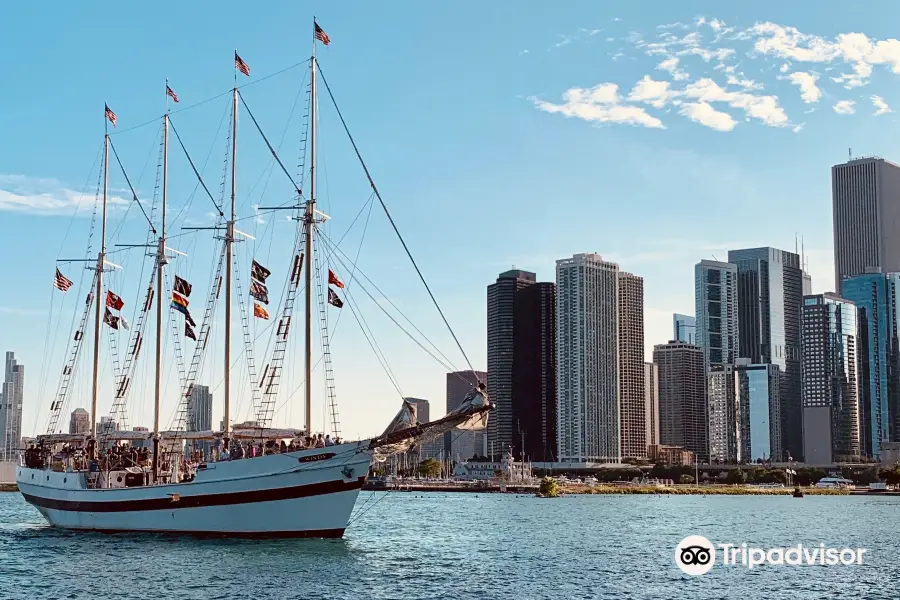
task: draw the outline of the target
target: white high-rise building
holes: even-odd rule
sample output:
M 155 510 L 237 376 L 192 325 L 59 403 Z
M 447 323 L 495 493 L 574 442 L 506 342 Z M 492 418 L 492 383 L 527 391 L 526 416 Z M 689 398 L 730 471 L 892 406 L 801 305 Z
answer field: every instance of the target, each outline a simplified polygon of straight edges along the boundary
M 558 260 L 556 264 L 557 304 L 557 433 L 559 460 L 569 462 L 621 462 L 620 429 L 618 304 L 619 266 L 605 261 L 598 254 L 577 254 L 571 258 Z
M 13 352 L 6 352 L 5 361 L 5 377 L 0 394 L 0 461 L 15 461 L 21 447 L 22 411 L 24 391 L 24 366 L 17 363 Z

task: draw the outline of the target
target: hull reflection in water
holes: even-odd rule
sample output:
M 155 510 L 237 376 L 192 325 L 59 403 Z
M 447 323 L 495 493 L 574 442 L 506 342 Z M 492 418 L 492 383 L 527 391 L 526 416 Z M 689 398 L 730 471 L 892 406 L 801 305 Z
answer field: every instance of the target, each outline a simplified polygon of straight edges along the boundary
M 17 468 L 17 484 L 26 501 L 34 505 L 51 525 L 79 530 L 169 532 L 199 534 L 218 534 L 272 537 L 342 537 L 372 460 L 368 442 L 357 442 L 351 444 L 209 464 L 189 483 L 106 489 L 89 489 L 84 472 L 60 472 L 22 467 Z

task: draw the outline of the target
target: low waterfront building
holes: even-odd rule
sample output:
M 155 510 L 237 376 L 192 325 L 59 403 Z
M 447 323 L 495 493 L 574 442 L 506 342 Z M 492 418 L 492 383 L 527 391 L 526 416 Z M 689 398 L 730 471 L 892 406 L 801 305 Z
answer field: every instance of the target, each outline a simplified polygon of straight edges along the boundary
M 509 483 L 520 482 L 530 482 L 533 478 L 531 463 L 517 462 L 511 454 L 507 453 L 500 462 L 486 461 L 469 461 L 455 464 L 453 474 L 454 478 L 468 481 L 500 478 Z
M 667 466 L 689 466 L 694 464 L 695 460 L 695 456 L 692 451 L 683 447 L 657 444 L 652 444 L 648 446 L 648 457 L 652 463 L 661 463 Z

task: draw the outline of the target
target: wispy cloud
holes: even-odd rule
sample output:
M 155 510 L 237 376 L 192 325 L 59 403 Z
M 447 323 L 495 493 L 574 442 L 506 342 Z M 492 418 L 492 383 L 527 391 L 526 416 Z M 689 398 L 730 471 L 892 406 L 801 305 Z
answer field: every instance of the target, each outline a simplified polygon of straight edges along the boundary
M 677 57 L 669 57 L 658 64 L 657 69 L 669 72 L 676 81 L 689 79 L 691 75 L 678 68 L 679 60 Z
M 817 74 L 805 72 L 795 72 L 786 77 L 791 83 L 800 88 L 801 98 L 805 103 L 816 103 L 822 98 L 822 91 L 816 84 L 819 77 Z
M 46 311 L 38 309 L 7 306 L 0 306 L 0 314 L 5 314 L 17 316 L 41 316 L 46 314 Z
M 890 107 L 882 97 L 873 94 L 870 98 L 872 102 L 876 109 L 873 115 L 878 116 L 892 112 Z
M 855 101 L 849 100 L 843 100 L 839 101 L 833 105 L 833 109 L 835 113 L 843 115 L 851 115 L 855 113 Z
M 682 105 L 679 111 L 680 114 L 689 118 L 693 121 L 711 128 L 718 131 L 730 131 L 734 129 L 736 122 L 729 114 L 715 110 L 711 105 L 706 102 L 698 102 L 694 103 L 686 103 Z
M 530 98 L 537 108 L 545 112 L 562 114 L 567 117 L 573 117 L 598 124 L 609 123 L 617 123 L 641 126 L 652 128 L 664 128 L 662 121 L 648 113 L 641 107 L 622 104 L 617 85 L 610 83 L 603 83 L 589 89 L 581 88 L 571 88 L 563 94 L 563 103 L 555 104 L 534 97 Z
M 95 197 L 93 193 L 81 193 L 67 187 L 55 179 L 34 178 L 21 175 L 0 175 L 0 211 L 6 211 L 48 216 L 57 215 L 71 215 L 95 204 Z M 127 205 L 128 201 L 117 195 L 108 197 L 108 204 L 117 205 Z

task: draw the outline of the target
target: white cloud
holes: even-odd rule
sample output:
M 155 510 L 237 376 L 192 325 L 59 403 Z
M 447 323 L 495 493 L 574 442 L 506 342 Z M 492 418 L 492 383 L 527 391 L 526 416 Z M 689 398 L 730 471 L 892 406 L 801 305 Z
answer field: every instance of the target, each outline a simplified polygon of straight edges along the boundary
M 575 117 L 589 122 L 600 123 L 617 123 L 635 125 L 653 128 L 664 128 L 662 121 L 646 112 L 643 108 L 620 104 L 617 85 L 612 83 L 603 83 L 589 89 L 581 88 L 571 88 L 563 94 L 564 104 L 555 104 L 535 98 L 531 98 L 537 108 L 546 112 L 562 114 L 567 117 Z
M 684 95 L 702 102 L 724 102 L 735 108 L 743 109 L 748 117 L 757 119 L 770 126 L 786 126 L 789 120 L 785 112 L 778 104 L 777 96 L 763 95 L 758 96 L 747 92 L 740 92 L 726 91 L 709 78 L 704 78 L 688 85 L 684 91 Z
M 679 56 L 694 55 L 700 56 L 705 62 L 710 62 L 710 60 L 714 58 L 720 61 L 724 60 L 735 53 L 735 50 L 730 48 L 721 48 L 714 50 L 712 50 L 700 47 L 692 47 L 675 53 Z
M 854 73 L 842 74 L 840 76 L 831 78 L 834 82 L 843 84 L 846 89 L 851 89 L 863 86 L 869 82 L 869 78 L 872 72 L 873 68 L 869 63 L 863 62 L 858 62 L 853 65 Z
M 719 131 L 730 131 L 734 129 L 736 122 L 729 114 L 715 110 L 709 103 L 703 101 L 694 103 L 686 103 L 680 108 L 679 113 L 698 123 Z
M 678 68 L 679 60 L 677 57 L 669 57 L 658 64 L 657 69 L 669 72 L 676 81 L 688 79 L 690 76 L 685 72 Z
M 790 66 L 788 63 L 784 63 L 780 66 L 779 70 L 781 73 L 785 73 L 790 70 Z
M 0 175 L 0 211 L 19 212 L 40 215 L 68 215 L 93 206 L 95 202 L 95 195 L 91 192 L 83 194 L 68 188 L 58 181 L 53 179 L 32 178 L 22 175 Z M 110 195 L 107 201 L 109 205 L 127 205 L 128 201 L 116 195 Z
M 855 113 L 855 101 L 849 100 L 843 100 L 834 104 L 833 107 L 834 112 L 843 115 L 849 115 Z
M 882 97 L 873 94 L 870 98 L 877 111 L 873 112 L 874 116 L 879 116 L 888 113 L 893 112 L 889 106 Z
M 634 87 L 628 96 L 628 100 L 634 102 L 644 102 L 656 108 L 662 108 L 676 95 L 670 88 L 670 83 L 666 81 L 655 81 L 649 75 L 645 75 Z
M 733 69 L 730 71 L 725 71 L 728 73 L 727 82 L 728 85 L 736 85 L 747 90 L 759 90 L 763 89 L 763 85 L 753 80 L 745 78 L 743 73 L 739 73 L 740 77 L 733 75 Z
M 801 98 L 805 103 L 816 103 L 822 98 L 822 90 L 815 84 L 819 77 L 817 74 L 805 72 L 795 72 L 786 77 L 790 82 L 800 88 Z

